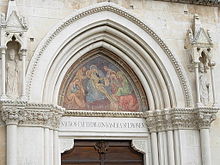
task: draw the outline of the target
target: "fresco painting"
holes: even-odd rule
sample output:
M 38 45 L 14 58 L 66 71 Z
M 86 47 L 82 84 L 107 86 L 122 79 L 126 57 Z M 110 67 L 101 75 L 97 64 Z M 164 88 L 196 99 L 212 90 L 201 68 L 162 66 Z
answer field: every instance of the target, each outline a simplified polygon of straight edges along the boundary
M 93 110 L 100 110 L 123 111 L 139 111 L 140 107 L 138 101 L 139 96 L 135 92 L 135 87 L 132 81 L 127 76 L 125 72 L 115 63 L 111 60 L 106 57 L 100 56 L 96 57 L 88 60 L 82 64 L 81 64 L 71 73 L 70 80 L 67 87 L 65 92 L 63 106 L 67 109 Z

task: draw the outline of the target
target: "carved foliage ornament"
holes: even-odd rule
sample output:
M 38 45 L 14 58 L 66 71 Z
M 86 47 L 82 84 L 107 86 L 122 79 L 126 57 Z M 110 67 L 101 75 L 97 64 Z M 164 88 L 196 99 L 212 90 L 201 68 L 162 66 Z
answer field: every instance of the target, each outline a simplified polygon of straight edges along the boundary
M 2 120 L 7 124 L 35 125 L 39 125 L 52 128 L 58 128 L 59 126 L 59 122 L 63 112 L 63 109 L 59 107 L 51 106 L 53 105 L 35 104 L 26 104 L 23 102 L 14 102 L 10 101 L 12 102 L 1 102 L 1 112 Z
M 186 109 L 181 109 L 161 110 L 153 111 L 149 112 L 145 112 L 144 114 L 148 128 L 149 128 L 150 132 L 157 132 L 170 130 L 179 129 L 196 129 L 209 128 L 212 122 L 213 121 L 214 121 L 216 117 L 216 113 L 217 113 L 219 109 L 215 108 L 210 108 L 202 107 L 204 108 Z

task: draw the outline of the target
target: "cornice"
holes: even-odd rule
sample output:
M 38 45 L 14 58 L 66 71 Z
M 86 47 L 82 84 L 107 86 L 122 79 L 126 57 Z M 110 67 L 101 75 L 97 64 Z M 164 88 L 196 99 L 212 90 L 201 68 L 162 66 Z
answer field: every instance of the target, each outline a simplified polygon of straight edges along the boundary
M 191 1 L 187 0 L 154 0 L 157 1 L 171 2 L 174 3 L 182 3 L 187 4 L 202 5 L 207 6 L 220 7 L 220 2 L 217 0 L 189 0 Z
M 63 115 L 63 116 L 67 116 L 84 117 L 110 117 L 127 118 L 143 118 L 143 112 L 125 112 L 109 111 L 92 111 L 76 110 L 66 110 L 64 114 Z

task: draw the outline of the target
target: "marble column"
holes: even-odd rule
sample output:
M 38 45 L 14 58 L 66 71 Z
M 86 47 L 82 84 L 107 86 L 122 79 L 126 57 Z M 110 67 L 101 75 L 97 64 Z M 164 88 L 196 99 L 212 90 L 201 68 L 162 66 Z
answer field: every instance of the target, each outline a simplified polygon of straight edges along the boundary
M 2 67 L 1 71 L 2 69 L 2 93 L 0 99 L 5 100 L 3 99 L 7 99 L 6 92 L 6 86 L 5 88 L 6 82 L 6 71 L 4 70 L 6 70 L 5 66 L 6 60 L 6 47 L 2 47 L 0 48 L 1 54 Z
M 159 165 L 158 150 L 157 135 L 157 133 L 155 132 L 151 132 L 151 141 L 152 153 L 153 165 Z
M 15 123 L 11 123 L 7 124 L 7 165 L 17 165 L 17 124 Z
M 174 130 L 174 144 L 175 158 L 175 165 L 181 165 L 181 161 L 180 150 L 180 145 L 179 134 L 179 130 Z
M 173 134 L 173 132 L 174 131 L 170 130 L 168 131 L 167 132 L 167 139 L 168 151 L 168 155 L 169 165 L 175 165 L 174 150 Z
M 44 165 L 50 165 L 49 162 L 49 128 L 45 128 L 44 135 Z
M 61 142 L 58 135 L 58 165 L 61 165 Z
M 212 95 L 213 99 L 213 105 L 215 108 L 216 104 L 216 100 L 215 89 L 215 85 L 214 76 L 213 69 L 215 65 L 215 63 L 214 62 L 210 62 L 209 64 L 210 68 L 211 79 L 212 89 L 212 93 L 213 97 Z
M 26 70 L 26 54 L 27 50 L 26 49 L 22 49 L 24 50 L 21 50 L 22 66 L 22 87 L 21 96 L 21 100 L 25 100 L 24 101 L 27 99 L 26 96 L 26 84 L 25 86 L 26 80 L 25 74 Z
M 54 130 L 54 137 L 53 135 L 54 139 L 53 141 L 54 145 L 54 165 L 59 165 L 59 160 L 60 154 L 59 147 L 59 143 L 58 130 Z
M 163 132 L 158 132 L 158 144 L 159 158 L 159 164 L 161 165 L 165 165 L 165 158 L 164 155 L 165 157 L 164 152 L 164 143 L 163 138 L 164 140 Z
M 201 105 L 200 94 L 200 90 L 199 85 L 200 87 L 199 80 L 199 62 L 195 62 L 194 65 L 195 69 L 195 73 L 196 85 L 196 94 L 197 92 L 196 103 L 197 107 L 200 107 Z
M 49 150 L 49 160 L 50 164 L 53 164 L 54 165 L 54 132 L 51 128 L 49 131 L 50 136 L 49 134 L 49 147 L 50 145 Z
M 209 129 L 207 128 L 204 128 L 200 129 L 200 131 L 201 144 L 202 158 L 202 165 L 211 165 L 211 157 L 210 144 Z

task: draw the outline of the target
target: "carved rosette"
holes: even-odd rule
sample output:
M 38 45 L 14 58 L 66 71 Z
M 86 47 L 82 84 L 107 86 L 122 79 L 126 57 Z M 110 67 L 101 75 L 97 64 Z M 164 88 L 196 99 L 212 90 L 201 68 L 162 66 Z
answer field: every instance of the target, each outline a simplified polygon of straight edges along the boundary
M 12 124 L 21 125 L 34 125 L 46 127 L 53 129 L 57 129 L 59 125 L 60 119 L 64 111 L 64 109 L 59 107 L 56 107 L 52 105 L 38 104 L 30 104 L 22 102 L 4 101 L 5 102 L 1 102 L 1 116 L 6 125 Z
M 212 121 L 214 121 L 216 117 L 216 113 L 218 112 L 219 108 L 209 108 L 203 107 L 205 108 L 194 108 L 182 109 L 174 108 L 176 109 L 165 110 L 149 111 L 144 113 L 144 118 L 146 119 L 146 123 L 150 132 L 157 132 L 173 130 L 180 129 L 197 129 L 210 128 Z

